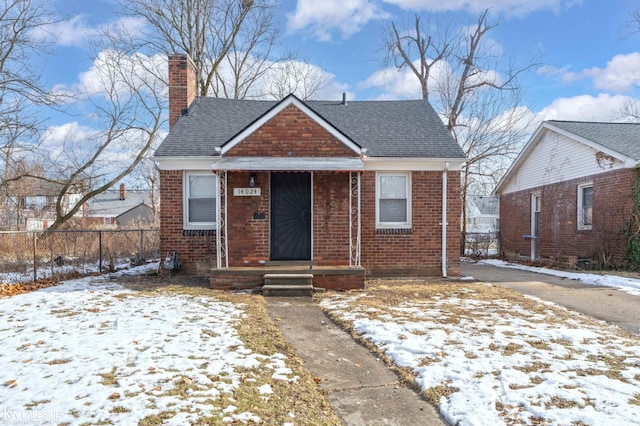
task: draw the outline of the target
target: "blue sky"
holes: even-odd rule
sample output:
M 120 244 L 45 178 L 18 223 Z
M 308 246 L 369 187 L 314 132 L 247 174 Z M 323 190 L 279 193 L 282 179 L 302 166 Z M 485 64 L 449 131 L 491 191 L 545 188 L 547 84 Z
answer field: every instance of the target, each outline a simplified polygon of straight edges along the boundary
M 322 91 L 323 98 L 339 99 L 344 90 L 350 97 L 359 100 L 419 97 L 417 91 L 411 91 L 413 81 L 394 70 L 382 73 L 381 31 L 392 21 L 403 23 L 417 13 L 432 12 L 461 25 L 474 23 L 483 8 L 491 6 L 490 22 L 500 21 L 500 25 L 490 33 L 491 40 L 502 50 L 505 60 L 512 58 L 524 64 L 534 52 L 540 52 L 542 65 L 533 70 L 522 80 L 526 95 L 523 102 L 538 119 L 595 120 L 606 121 L 618 119 L 623 105 L 637 97 L 640 83 L 640 34 L 623 37 L 629 12 L 640 5 L 634 0 L 492 0 L 283 0 L 278 9 L 278 22 L 284 34 L 280 41 L 284 49 L 297 51 L 299 55 L 328 73 L 330 84 Z M 56 9 L 62 20 L 53 31 L 54 55 L 41 65 L 43 77 L 48 84 L 70 86 L 78 82 L 81 75 L 89 70 L 92 63 L 89 42 L 96 29 L 124 18 L 117 14 L 115 0 L 55 0 Z M 67 121 L 82 121 L 79 116 L 54 114 L 50 126 L 61 126 Z

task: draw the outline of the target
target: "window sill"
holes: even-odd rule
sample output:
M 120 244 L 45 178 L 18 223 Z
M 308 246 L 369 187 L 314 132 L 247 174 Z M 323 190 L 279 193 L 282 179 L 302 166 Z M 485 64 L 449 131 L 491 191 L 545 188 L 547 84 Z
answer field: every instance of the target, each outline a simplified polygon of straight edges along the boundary
M 183 234 L 182 232 L 183 237 L 196 236 L 212 236 L 216 234 L 216 230 L 214 229 L 183 229 Z
M 410 228 L 380 228 L 376 229 L 376 234 L 383 235 L 411 235 L 412 233 L 412 229 Z

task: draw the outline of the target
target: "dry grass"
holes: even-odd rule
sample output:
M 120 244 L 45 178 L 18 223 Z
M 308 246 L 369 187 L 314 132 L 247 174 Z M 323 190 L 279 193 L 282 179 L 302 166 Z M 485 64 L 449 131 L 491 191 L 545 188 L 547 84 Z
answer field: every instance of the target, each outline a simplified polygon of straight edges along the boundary
M 9 297 L 24 293 L 58 285 L 59 283 L 57 280 L 49 278 L 43 279 L 37 281 L 13 284 L 5 283 L 0 285 L 0 298 L 5 297 Z
M 286 364 L 299 379 L 293 383 L 271 378 L 273 371 L 267 368 L 253 369 L 242 372 L 246 378 L 232 394 L 224 394 L 216 401 L 210 401 L 214 406 L 235 405 L 239 412 L 249 411 L 259 417 L 264 424 L 277 424 L 290 423 L 304 425 L 308 424 L 321 425 L 341 425 L 342 421 L 335 414 L 326 400 L 320 388 L 312 376 L 304 367 L 303 361 L 297 356 L 290 345 L 286 342 L 266 311 L 262 296 L 217 291 L 205 287 L 202 282 L 195 280 L 184 286 L 160 281 L 156 278 L 146 278 L 137 277 L 125 283 L 127 287 L 147 296 L 173 294 L 181 294 L 197 297 L 212 297 L 218 300 L 241 305 L 246 315 L 236 328 L 245 347 L 257 353 L 269 356 L 275 353 L 281 353 L 287 357 Z M 144 418 L 140 425 L 154 425 L 159 424 L 176 413 L 167 412 Z M 188 391 L 193 385 L 184 379 L 171 390 L 188 400 Z M 203 417 L 195 424 L 221 424 L 221 417 Z M 258 387 L 266 384 L 270 385 L 274 392 L 267 397 L 258 393 Z M 224 380 L 223 376 L 213 379 Z M 102 376 L 107 381 L 108 377 Z

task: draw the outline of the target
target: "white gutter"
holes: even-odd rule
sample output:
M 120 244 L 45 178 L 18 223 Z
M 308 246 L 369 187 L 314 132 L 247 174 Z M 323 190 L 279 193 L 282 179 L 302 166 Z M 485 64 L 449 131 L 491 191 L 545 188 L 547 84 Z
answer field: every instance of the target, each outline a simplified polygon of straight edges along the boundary
M 442 277 L 447 279 L 447 171 L 450 163 L 446 162 L 442 174 L 442 238 Z

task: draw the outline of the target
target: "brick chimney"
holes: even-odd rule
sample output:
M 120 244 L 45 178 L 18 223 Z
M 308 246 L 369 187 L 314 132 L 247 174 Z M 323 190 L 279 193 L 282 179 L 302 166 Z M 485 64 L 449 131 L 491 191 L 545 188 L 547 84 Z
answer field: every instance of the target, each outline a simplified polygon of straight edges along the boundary
M 121 200 L 125 200 L 126 198 L 126 187 L 124 183 L 122 183 L 120 184 L 119 193 L 119 199 Z
M 168 56 L 169 107 L 169 130 L 173 127 L 180 116 L 185 115 L 189 107 L 196 96 L 196 83 L 195 66 L 190 58 L 185 54 L 172 54 Z

